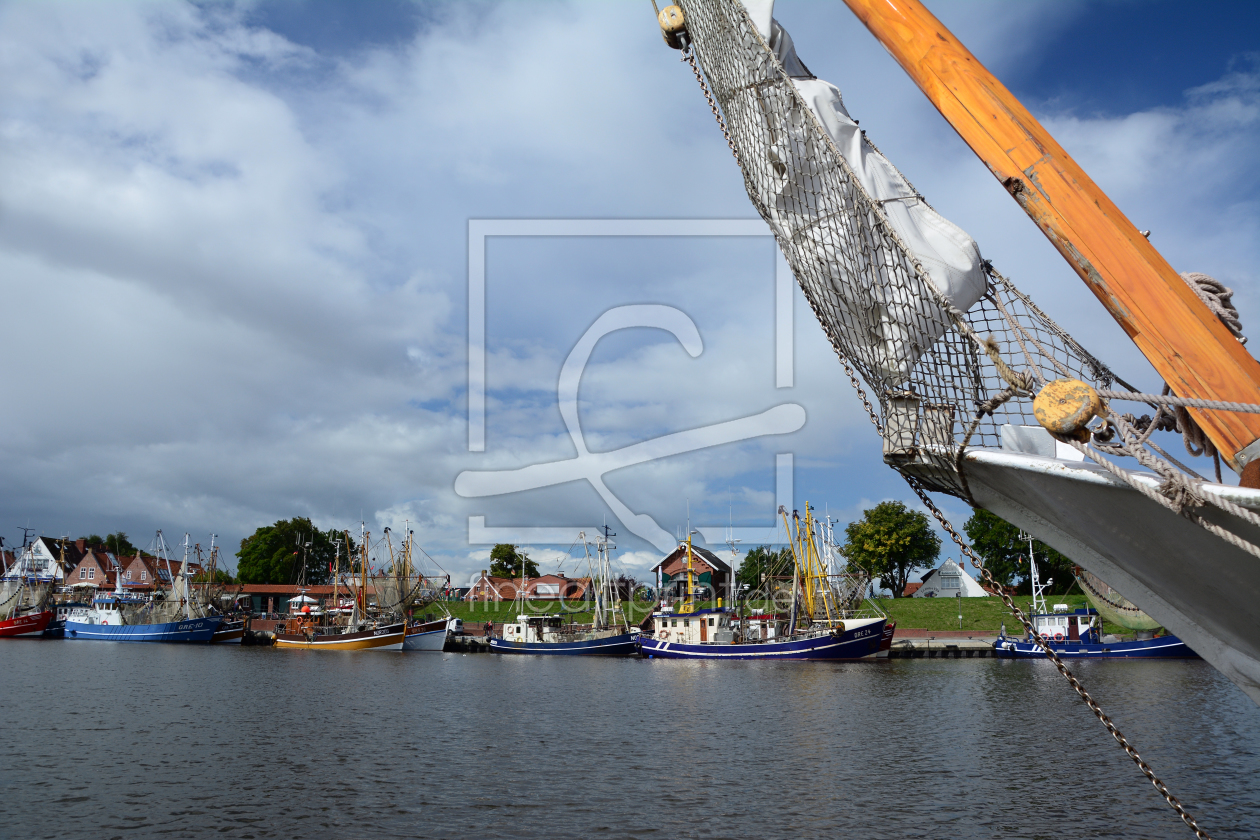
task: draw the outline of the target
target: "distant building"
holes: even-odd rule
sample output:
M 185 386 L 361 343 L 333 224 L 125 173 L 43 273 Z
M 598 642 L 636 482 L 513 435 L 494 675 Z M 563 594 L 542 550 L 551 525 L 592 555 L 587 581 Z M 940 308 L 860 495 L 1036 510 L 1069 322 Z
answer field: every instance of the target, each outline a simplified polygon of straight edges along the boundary
M 29 555 L 21 549 L 15 549 L 17 557 L 5 570 L 4 577 L 9 578 L 21 577 L 55 581 L 58 586 L 74 582 L 67 579 L 71 572 L 83 558 L 85 551 L 84 540 L 71 541 L 54 538 L 40 537 L 31 544 Z
M 728 594 L 731 583 L 731 567 L 711 552 L 702 548 L 691 546 L 692 557 L 693 585 L 708 590 L 707 595 L 702 591 L 701 597 L 722 597 Z M 687 548 L 683 544 L 669 554 L 651 570 L 659 575 L 660 590 L 662 594 L 678 598 L 685 596 L 687 557 Z
M 961 593 L 962 597 L 989 597 L 989 593 L 978 583 L 966 574 L 954 560 L 947 560 L 938 568 L 933 570 L 926 575 L 919 586 L 912 593 L 908 584 L 906 594 L 919 598 L 942 597 L 955 598 Z
M 592 583 L 591 578 L 580 578 L 572 579 L 562 575 L 550 574 L 525 579 L 525 598 L 533 600 L 585 600 L 590 598 Z M 502 578 L 488 575 L 487 570 L 482 570 L 481 575 L 467 591 L 464 601 L 516 601 L 521 582 L 521 578 Z

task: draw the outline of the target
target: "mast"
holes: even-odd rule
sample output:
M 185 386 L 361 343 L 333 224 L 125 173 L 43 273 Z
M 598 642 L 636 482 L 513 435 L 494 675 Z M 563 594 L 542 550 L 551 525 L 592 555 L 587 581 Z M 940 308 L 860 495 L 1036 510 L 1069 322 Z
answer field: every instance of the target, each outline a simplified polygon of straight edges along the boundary
M 325 614 L 325 624 L 333 623 L 340 615 L 338 592 L 339 562 L 340 556 L 340 540 L 334 543 L 335 551 L 335 560 L 333 580 L 332 605 L 337 614 L 331 616 L 326 609 Z M 348 532 L 344 535 L 348 540 Z
M 1260 402 L 1260 366 L 1162 256 L 1019 101 L 917 0 L 844 0 L 1050 240 L 1179 397 L 1249 403 Z M 1260 415 L 1188 409 L 1230 465 L 1239 471 L 1260 454 Z

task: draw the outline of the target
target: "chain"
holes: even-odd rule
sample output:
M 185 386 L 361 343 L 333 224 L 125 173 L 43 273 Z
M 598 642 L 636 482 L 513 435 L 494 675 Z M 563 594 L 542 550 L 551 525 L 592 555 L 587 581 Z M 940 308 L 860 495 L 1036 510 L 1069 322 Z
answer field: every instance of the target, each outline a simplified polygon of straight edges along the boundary
M 723 118 L 697 63 L 694 43 L 687 47 L 681 59 L 689 63 L 717 122 L 737 163 L 740 163 L 739 154 Z
M 1071 672 L 1041 635 L 1036 633 L 1028 618 L 993 577 L 989 570 L 958 533 L 915 478 L 902 474 L 908 484 L 963 553 L 979 571 L 991 590 L 999 596 L 1015 618 L 1023 625 L 1029 636 L 1041 649 L 1140 770 L 1199 840 L 1210 840 L 1210 835 L 1198 826 L 1194 818 L 1159 778 L 1075 676 Z M 882 428 L 863 387 L 854 374 L 847 360 L 841 355 L 840 360 L 853 386 L 877 429 Z
M 1036 633 L 1027 617 L 1014 601 L 995 580 L 983 563 L 956 531 L 915 478 L 903 475 L 906 481 L 959 548 L 970 560 L 993 590 L 999 595 L 1007 607 L 1026 629 L 1029 635 L 1051 661 L 1143 774 L 1200 840 L 1210 840 L 1210 835 L 1198 826 L 1194 818 L 1141 757 L 1138 752 L 1105 713 L 1080 682 L 1071 672 L 1041 635 Z

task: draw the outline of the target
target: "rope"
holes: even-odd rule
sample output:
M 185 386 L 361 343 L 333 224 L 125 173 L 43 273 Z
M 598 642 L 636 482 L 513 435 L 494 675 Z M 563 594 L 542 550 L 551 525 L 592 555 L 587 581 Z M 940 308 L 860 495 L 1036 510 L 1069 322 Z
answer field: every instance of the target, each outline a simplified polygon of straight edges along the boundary
M 1232 302 L 1233 290 L 1208 275 L 1197 272 L 1183 272 L 1179 275 L 1195 293 L 1242 344 L 1246 344 L 1247 340 L 1242 334 L 1242 327 L 1239 312 Z
M 1165 406 L 1177 408 L 1194 408 L 1244 413 L 1260 414 L 1260 404 L 1176 397 L 1170 394 L 1159 395 L 1107 389 L 1098 389 L 1099 396 L 1105 399 L 1125 400 L 1146 403 L 1156 406 Z

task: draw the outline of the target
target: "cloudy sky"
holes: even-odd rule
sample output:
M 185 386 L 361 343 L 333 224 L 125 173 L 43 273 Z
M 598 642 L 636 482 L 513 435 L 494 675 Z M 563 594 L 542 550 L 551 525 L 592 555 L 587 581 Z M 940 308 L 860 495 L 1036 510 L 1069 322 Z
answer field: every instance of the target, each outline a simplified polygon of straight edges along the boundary
M 473 261 L 484 260 L 485 450 L 469 451 L 469 222 L 476 220 L 755 220 L 739 175 L 689 70 L 661 41 L 648 2 L 553 4 L 270 2 L 266 3 L 151 3 L 0 3 L 0 273 L 5 305 L 0 357 L 5 399 L 0 421 L 0 533 L 12 540 L 21 524 L 53 536 L 124 530 L 142 545 L 156 529 L 234 544 L 262 524 L 300 514 L 325 527 L 412 527 L 430 554 L 459 577 L 484 566 L 489 546 L 470 544 L 470 518 L 490 529 L 547 527 L 559 538 L 534 550 L 551 569 L 580 529 L 610 521 L 627 568 L 638 573 L 660 558 L 659 535 L 729 523 L 772 537 L 778 456 L 791 454 L 792 500 L 824 507 L 843 524 L 880 499 L 910 497 L 902 481 L 879 462 L 879 443 L 798 291 L 795 297 L 791 387 L 776 387 L 775 252 L 769 236 L 571 236 L 522 234 L 489 236 Z M 972 2 L 928 4 L 1028 106 L 1178 269 L 1209 272 L 1234 288 L 1245 326 L 1260 313 L 1260 20 L 1250 4 L 1143 2 Z M 971 232 L 989 258 L 1098 355 L 1141 387 L 1157 387 L 1149 368 L 1043 237 L 843 4 L 781 1 L 776 10 L 812 71 L 842 88 L 849 109 L 936 208 Z M 619 329 L 593 346 L 577 401 L 584 445 L 595 454 L 773 411 L 791 431 L 649 460 L 605 473 L 602 494 L 585 479 L 493 496 L 456 493 L 456 476 L 573 459 L 578 451 L 556 400 L 561 365 L 600 316 L 628 305 L 655 305 L 676 328 Z M 637 537 L 615 516 L 608 497 L 638 518 Z M 961 525 L 967 508 L 948 498 L 943 506 Z

